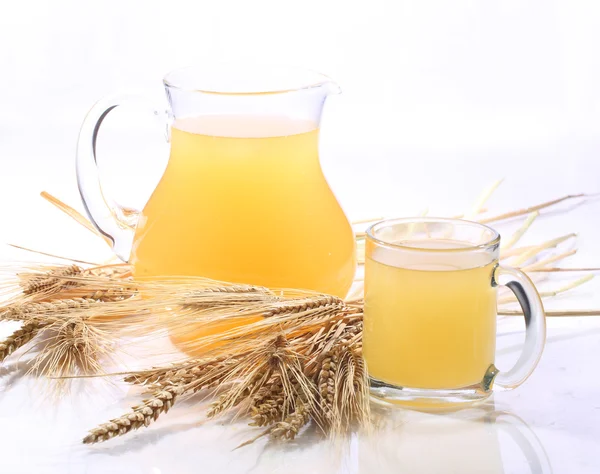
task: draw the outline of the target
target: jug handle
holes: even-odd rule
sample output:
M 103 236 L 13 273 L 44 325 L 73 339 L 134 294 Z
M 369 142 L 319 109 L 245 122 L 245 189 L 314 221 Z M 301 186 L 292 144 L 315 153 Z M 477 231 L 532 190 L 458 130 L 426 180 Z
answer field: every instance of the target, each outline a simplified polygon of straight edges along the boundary
M 93 224 L 98 230 L 110 243 L 115 254 L 125 262 L 129 260 L 136 226 L 139 216 L 139 211 L 122 206 L 105 194 L 102 189 L 96 154 L 96 147 L 98 135 L 102 122 L 110 112 L 120 105 L 133 105 L 148 110 L 164 124 L 168 115 L 167 111 L 161 112 L 159 107 L 154 107 L 151 101 L 140 94 L 130 93 L 122 93 L 105 97 L 96 103 L 90 110 L 86 116 L 81 127 L 77 144 L 76 165 L 76 171 L 79 191 L 87 214 Z

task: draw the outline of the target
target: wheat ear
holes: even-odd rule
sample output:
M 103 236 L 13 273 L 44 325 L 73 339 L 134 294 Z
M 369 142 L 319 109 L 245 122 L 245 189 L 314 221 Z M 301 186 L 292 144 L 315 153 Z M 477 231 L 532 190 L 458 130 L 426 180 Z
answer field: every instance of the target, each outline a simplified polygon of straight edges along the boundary
M 308 424 L 311 418 L 311 409 L 309 405 L 299 400 L 296 404 L 296 410 L 289 415 L 282 421 L 277 422 L 269 431 L 270 435 L 272 439 L 283 439 L 292 440 L 297 436 L 301 428 L 307 424 Z
M 78 281 L 66 279 L 83 273 L 83 269 L 77 265 L 71 265 L 64 267 L 59 267 L 41 275 L 21 274 L 21 286 L 25 295 L 33 295 L 37 293 L 44 293 L 45 295 L 53 293 L 57 293 L 65 289 L 77 286 L 80 284 Z
M 340 309 L 344 307 L 344 302 L 340 298 L 329 295 L 318 295 L 320 296 L 288 300 L 273 303 L 271 308 L 263 312 L 261 316 L 268 317 L 272 317 L 282 315 L 298 314 L 310 311 L 316 309 L 322 310 L 331 309 Z
M 281 377 L 276 373 L 252 398 L 250 408 L 250 414 L 252 421 L 249 425 L 259 427 L 269 425 L 282 419 L 284 403 L 284 392 Z
M 90 298 L 75 298 L 69 299 L 54 300 L 48 302 L 32 303 L 27 303 L 11 305 L 0 309 L 0 320 L 9 320 L 20 321 L 29 320 L 37 317 L 42 318 L 46 316 L 65 314 L 71 311 L 78 310 L 85 310 L 97 304 L 103 304 L 97 300 Z
M 337 365 L 337 355 L 330 352 L 325 354 L 321 366 L 318 377 L 317 384 L 319 392 L 319 403 L 325 423 L 329 424 L 333 421 L 334 411 L 334 402 L 336 389 L 335 384 L 335 377 Z
M 124 380 L 129 383 L 159 388 L 165 388 L 171 386 L 188 384 L 196 380 L 203 379 L 203 388 L 211 388 L 220 381 L 227 369 L 239 363 L 239 359 L 231 358 L 221 357 L 216 359 L 206 360 L 194 360 L 172 367 L 152 369 L 148 371 L 142 371 L 133 373 L 125 377 Z
M 44 326 L 44 324 L 36 320 L 31 320 L 24 323 L 22 327 L 6 338 L 4 341 L 0 342 L 0 362 L 10 355 L 19 348 L 31 341 L 39 332 Z
M 133 408 L 131 412 L 100 425 L 89 432 L 89 433 L 83 440 L 83 444 L 91 444 L 105 441 L 116 436 L 120 436 L 144 426 L 149 426 L 152 422 L 157 420 L 160 415 L 169 411 L 180 394 L 184 392 L 184 387 L 178 386 L 162 389 L 154 393 L 152 397 L 146 400 L 141 404 Z

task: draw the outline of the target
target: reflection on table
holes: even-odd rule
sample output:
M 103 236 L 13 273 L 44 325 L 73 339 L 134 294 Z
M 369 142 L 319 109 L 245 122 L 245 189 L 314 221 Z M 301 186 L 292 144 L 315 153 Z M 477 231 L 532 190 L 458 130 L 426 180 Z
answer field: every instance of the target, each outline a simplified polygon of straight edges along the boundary
M 378 406 L 374 410 L 374 415 L 380 426 L 371 433 L 357 438 L 358 460 L 358 473 L 421 473 L 500 474 L 515 472 L 550 473 L 551 469 L 547 455 L 540 441 L 524 421 L 514 414 L 496 410 L 494 400 L 489 400 L 484 404 L 461 410 L 446 412 L 423 412 Z
M 332 441 L 323 438 L 318 428 L 312 425 L 293 441 L 282 443 L 270 442 L 267 437 L 236 450 L 236 446 L 256 436 L 258 430 L 247 426 L 243 420 L 235 421 L 230 420 L 210 421 L 199 419 L 198 414 L 204 412 L 206 407 L 184 402 L 161 423 L 136 433 L 127 439 L 116 439 L 104 444 L 79 449 L 84 465 L 94 460 L 90 473 L 103 472 L 116 462 L 124 469 L 147 474 L 196 473 L 200 466 L 204 472 L 242 473 L 329 474 L 385 474 L 389 473 L 426 474 L 494 474 L 525 473 L 546 474 L 552 471 L 545 449 L 530 427 L 517 415 L 497 409 L 493 400 L 489 398 L 485 403 L 455 411 L 425 412 L 372 404 L 375 426 L 368 432 L 357 432 L 345 438 Z

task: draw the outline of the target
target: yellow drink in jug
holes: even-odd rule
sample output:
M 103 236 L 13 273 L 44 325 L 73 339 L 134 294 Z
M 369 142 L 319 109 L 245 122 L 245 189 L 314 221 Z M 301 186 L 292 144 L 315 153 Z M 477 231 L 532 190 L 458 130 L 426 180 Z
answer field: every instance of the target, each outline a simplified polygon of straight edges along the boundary
M 344 297 L 352 283 L 355 270 L 355 243 L 352 229 L 326 181 L 320 167 L 318 152 L 318 129 L 314 123 L 282 117 L 255 116 L 208 115 L 175 120 L 171 130 L 171 156 L 165 173 L 144 209 L 136 231 L 131 259 L 137 276 L 192 275 L 233 282 L 279 287 L 310 289 Z
M 366 261 L 365 278 L 364 356 L 371 377 L 398 386 L 427 389 L 440 389 L 460 388 L 481 382 L 489 366 L 494 362 L 496 325 L 496 289 L 491 286 L 492 273 L 496 262 L 489 263 L 489 257 L 482 254 L 463 255 L 443 249 L 455 249 L 468 246 L 460 242 L 431 239 L 409 243 L 415 247 L 439 250 L 431 252 L 407 251 L 396 250 L 392 252 L 384 248 L 376 248 Z

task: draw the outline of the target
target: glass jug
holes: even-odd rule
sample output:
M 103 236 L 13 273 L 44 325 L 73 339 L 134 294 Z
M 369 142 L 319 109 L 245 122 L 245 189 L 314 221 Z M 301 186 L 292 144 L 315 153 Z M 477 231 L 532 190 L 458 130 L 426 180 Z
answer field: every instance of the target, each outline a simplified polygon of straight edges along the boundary
M 153 108 L 156 115 L 164 115 L 169 130 L 170 158 L 160 182 L 141 212 L 132 212 L 107 199 L 101 189 L 96 161 L 96 138 L 103 119 L 115 107 L 130 103 L 148 103 L 144 99 L 134 96 L 116 96 L 102 99 L 88 113 L 80 132 L 77 156 L 77 174 L 80 193 L 89 217 L 101 233 L 111 241 L 116 255 L 133 265 L 136 277 L 148 277 L 192 275 L 227 281 L 276 287 L 308 289 L 344 297 L 352 284 L 356 263 L 354 234 L 348 221 L 326 181 L 320 166 L 318 151 L 319 124 L 325 100 L 330 93 L 339 91 L 337 85 L 326 76 L 313 72 L 280 67 L 219 66 L 208 69 L 193 67 L 170 72 L 164 80 L 169 106 L 165 114 Z

